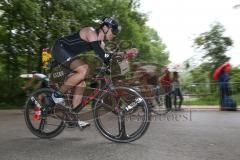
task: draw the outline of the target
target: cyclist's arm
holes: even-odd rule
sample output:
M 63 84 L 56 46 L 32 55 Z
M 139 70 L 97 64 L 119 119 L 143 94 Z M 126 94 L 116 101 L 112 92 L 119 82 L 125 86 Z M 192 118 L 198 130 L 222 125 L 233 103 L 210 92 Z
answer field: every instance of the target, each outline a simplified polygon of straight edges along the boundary
M 101 42 L 99 41 L 94 41 L 89 43 L 91 43 L 91 46 L 95 52 L 105 63 L 109 62 L 110 58 L 111 60 L 111 55 L 108 53 L 104 51 L 105 50 L 101 48 L 100 45 Z
M 97 39 L 97 35 L 96 32 L 90 29 L 89 31 L 88 29 L 87 36 L 88 37 L 86 37 L 91 46 L 96 54 L 106 63 L 108 63 L 111 58 L 111 55 L 104 50 L 104 44 L 100 41 Z

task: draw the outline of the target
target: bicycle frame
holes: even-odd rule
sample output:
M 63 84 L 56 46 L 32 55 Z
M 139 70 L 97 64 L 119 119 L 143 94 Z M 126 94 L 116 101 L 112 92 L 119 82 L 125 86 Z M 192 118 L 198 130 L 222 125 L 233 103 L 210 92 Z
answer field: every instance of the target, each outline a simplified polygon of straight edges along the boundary
M 91 79 L 95 82 L 100 81 L 106 82 L 104 83 L 106 84 L 102 87 L 98 87 L 93 90 L 88 96 L 82 99 L 82 102 L 79 107 L 80 107 L 80 110 L 84 108 L 91 100 L 95 99 L 100 92 L 106 92 L 113 96 L 118 97 L 124 96 L 126 94 L 121 92 L 120 93 L 116 92 L 111 92 L 113 86 L 110 84 L 112 84 L 111 80 L 104 75 L 102 76 Z M 118 110 L 118 108 L 114 108 L 117 110 Z M 118 104 L 117 106 L 119 107 Z
M 106 74 L 105 71 L 100 71 L 100 76 L 92 78 L 91 81 L 96 82 L 101 81 L 105 83 L 103 87 L 99 86 L 92 91 L 88 96 L 84 97 L 83 96 L 82 103 L 77 107 L 80 107 L 80 110 L 84 108 L 91 100 L 95 99 L 100 92 L 105 92 L 109 93 L 114 96 L 120 96 L 117 93 L 111 92 L 111 90 L 113 86 L 112 87 L 112 82 L 110 78 L 106 77 L 105 74 Z M 86 80 L 85 78 L 84 82 Z
M 94 89 L 90 95 L 85 98 L 82 99 L 82 105 L 84 109 L 84 105 L 85 106 L 99 94 L 99 93 L 103 88 L 103 91 L 108 91 L 107 88 L 109 84 L 110 80 L 105 77 L 96 77 L 98 78 L 94 78 L 93 81 L 102 81 L 102 80 L 106 83 L 104 87 L 99 87 Z

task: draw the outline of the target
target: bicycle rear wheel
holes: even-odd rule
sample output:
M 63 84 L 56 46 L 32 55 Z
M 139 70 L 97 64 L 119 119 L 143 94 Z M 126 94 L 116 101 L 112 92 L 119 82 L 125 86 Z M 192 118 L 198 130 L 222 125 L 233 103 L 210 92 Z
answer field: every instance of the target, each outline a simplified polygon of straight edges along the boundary
M 149 109 L 145 100 L 141 96 L 141 95 L 134 90 L 130 88 L 124 87 L 116 87 L 113 91 L 109 92 L 103 92 L 98 98 L 95 103 L 93 112 L 95 124 L 99 132 L 106 138 L 112 141 L 117 142 L 125 143 L 129 142 L 134 141 L 142 137 L 147 130 L 150 124 L 150 118 Z
M 24 110 L 24 116 L 26 124 L 30 131 L 36 136 L 42 138 L 51 138 L 55 137 L 61 133 L 64 129 L 64 121 L 58 118 L 55 114 L 54 108 L 54 104 L 52 104 L 51 97 L 52 94 L 54 90 L 52 89 L 47 88 L 43 88 L 37 90 L 30 95 L 26 102 Z M 37 120 L 33 118 L 35 114 L 34 110 L 36 106 L 35 101 L 37 101 L 41 106 L 41 114 L 39 119 Z

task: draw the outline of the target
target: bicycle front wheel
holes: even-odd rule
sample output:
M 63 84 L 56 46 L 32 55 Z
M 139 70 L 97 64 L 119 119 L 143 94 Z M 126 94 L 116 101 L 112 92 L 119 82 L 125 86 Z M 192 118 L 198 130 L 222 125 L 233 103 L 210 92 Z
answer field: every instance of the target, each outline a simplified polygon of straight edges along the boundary
M 98 98 L 95 103 L 93 112 L 95 124 L 99 132 L 106 138 L 112 141 L 117 142 L 125 143 L 134 141 L 142 137 L 148 128 L 150 124 L 150 116 L 149 109 L 146 102 L 142 96 L 137 92 L 131 88 L 123 87 L 116 87 L 113 91 L 107 92 L 103 92 Z
M 31 94 L 27 100 L 24 110 L 24 116 L 26 124 L 30 131 L 36 136 L 42 138 L 51 138 L 55 137 L 61 133 L 64 129 L 64 121 L 58 118 L 55 114 L 54 108 L 54 104 L 51 103 L 51 96 L 53 92 L 53 90 L 48 88 L 43 88 L 37 90 Z M 37 103 L 42 106 L 41 110 L 41 114 L 38 119 L 34 118 L 35 114 L 36 103 Z

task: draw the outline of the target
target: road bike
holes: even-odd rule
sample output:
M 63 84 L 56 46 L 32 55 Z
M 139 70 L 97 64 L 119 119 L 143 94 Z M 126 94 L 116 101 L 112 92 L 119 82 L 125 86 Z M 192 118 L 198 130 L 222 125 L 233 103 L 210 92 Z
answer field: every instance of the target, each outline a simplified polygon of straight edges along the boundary
M 58 135 L 67 127 L 72 127 L 67 124 L 81 120 L 91 119 L 91 117 L 84 115 L 89 115 L 89 111 L 82 113 L 85 108 L 91 108 L 92 117 L 98 131 L 106 138 L 111 141 L 125 143 L 134 141 L 142 137 L 149 127 L 150 123 L 150 113 L 148 105 L 144 98 L 139 93 L 133 89 L 128 87 L 114 86 L 109 75 L 111 72 L 111 65 L 101 65 L 100 67 L 96 67 L 91 68 L 92 74 L 85 79 L 87 85 L 87 89 L 84 94 L 80 108 L 81 112 L 79 114 L 73 113 L 71 104 L 73 93 L 71 89 L 65 96 L 64 94 L 65 101 L 65 105 L 55 104 L 52 102 L 51 97 L 52 93 L 62 85 L 69 75 L 70 77 L 74 72 L 65 66 L 54 61 L 55 65 L 50 66 L 50 87 L 37 90 L 30 95 L 26 102 L 24 110 L 24 115 L 26 124 L 30 131 L 36 136 L 42 138 L 52 138 Z M 74 57 L 82 59 L 85 56 Z

